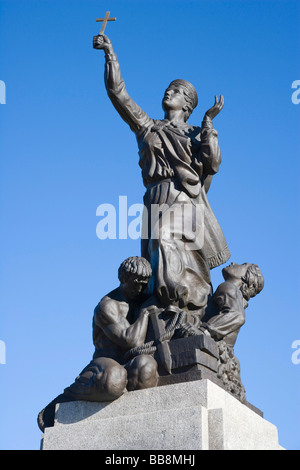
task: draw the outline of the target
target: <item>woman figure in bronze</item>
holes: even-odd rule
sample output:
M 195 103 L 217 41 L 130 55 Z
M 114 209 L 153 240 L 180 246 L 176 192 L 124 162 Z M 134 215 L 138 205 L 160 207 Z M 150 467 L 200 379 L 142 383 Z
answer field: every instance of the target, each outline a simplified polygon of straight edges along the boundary
M 150 284 L 149 294 L 154 294 L 163 305 L 176 305 L 181 308 L 194 311 L 201 318 L 212 290 L 209 270 L 227 261 L 230 255 L 223 233 L 209 204 L 207 194 L 213 175 L 217 173 L 221 160 L 217 131 L 213 128 L 213 120 L 222 109 L 224 102 L 222 95 L 219 100 L 215 96 L 215 103 L 205 114 L 201 127 L 190 125 L 187 120 L 198 103 L 197 93 L 193 85 L 182 79 L 172 81 L 166 90 L 162 102 L 162 106 L 165 114 L 162 120 L 152 119 L 135 103 L 126 90 L 124 81 L 121 76 L 119 63 L 113 49 L 111 42 L 107 36 L 99 35 L 94 38 L 94 48 L 105 50 L 105 84 L 109 98 L 122 118 L 136 135 L 139 151 L 139 162 L 146 191 L 144 198 L 145 211 L 143 220 L 142 241 L 142 254 L 151 264 L 153 274 Z

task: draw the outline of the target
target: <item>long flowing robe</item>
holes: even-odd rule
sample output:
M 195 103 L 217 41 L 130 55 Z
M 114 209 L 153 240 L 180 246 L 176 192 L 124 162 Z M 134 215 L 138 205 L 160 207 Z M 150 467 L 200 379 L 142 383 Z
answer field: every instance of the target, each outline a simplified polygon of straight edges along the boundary
M 210 274 L 211 269 L 227 261 L 230 255 L 224 235 L 210 206 L 206 196 L 212 177 L 218 170 L 221 160 L 217 131 L 213 127 L 211 119 L 204 120 L 201 128 L 190 125 L 186 122 L 176 126 L 167 120 L 155 120 L 150 118 L 131 98 L 126 90 L 117 58 L 114 54 L 106 54 L 105 75 L 105 84 L 109 98 L 120 115 L 136 135 L 140 157 L 139 164 L 142 170 L 142 176 L 146 191 L 144 198 L 145 213 L 143 218 L 142 241 L 142 255 L 151 263 L 153 274 L 149 287 L 149 294 L 155 294 L 164 305 L 176 304 L 180 307 L 190 310 L 197 310 L 200 316 L 207 303 L 208 298 L 212 292 Z

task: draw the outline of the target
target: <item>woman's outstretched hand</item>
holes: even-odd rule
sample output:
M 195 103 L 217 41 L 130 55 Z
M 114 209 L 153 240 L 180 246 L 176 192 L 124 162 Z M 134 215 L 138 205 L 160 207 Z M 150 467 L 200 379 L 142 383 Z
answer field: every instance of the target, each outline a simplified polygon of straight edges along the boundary
M 93 39 L 93 48 L 98 49 L 104 49 L 106 53 L 113 53 L 113 49 L 112 44 L 110 40 L 107 36 L 102 34 L 103 35 L 94 36 Z
M 222 94 L 219 101 L 217 96 L 215 96 L 215 102 L 213 106 L 208 110 L 206 111 L 205 116 L 209 117 L 210 119 L 214 119 L 220 112 L 222 109 L 224 105 L 224 98 Z

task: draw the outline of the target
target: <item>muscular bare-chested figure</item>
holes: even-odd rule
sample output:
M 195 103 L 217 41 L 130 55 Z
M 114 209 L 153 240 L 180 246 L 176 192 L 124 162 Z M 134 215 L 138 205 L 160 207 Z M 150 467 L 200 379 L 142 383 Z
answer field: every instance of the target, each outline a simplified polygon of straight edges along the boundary
M 134 347 L 142 345 L 145 341 L 148 325 L 148 319 L 152 308 L 141 308 L 144 299 L 143 292 L 151 275 L 151 267 L 146 259 L 138 257 L 130 257 L 121 264 L 118 274 L 120 282 L 120 286 L 104 297 L 95 308 L 93 320 L 93 339 L 95 350 L 92 362 L 84 369 L 73 384 L 65 390 L 65 394 L 76 399 L 83 399 L 91 401 L 104 401 L 116 399 L 123 394 L 125 390 L 134 390 L 152 387 L 157 385 L 158 376 L 157 371 L 157 363 L 151 355 L 139 355 L 127 363 L 124 358 L 127 351 Z

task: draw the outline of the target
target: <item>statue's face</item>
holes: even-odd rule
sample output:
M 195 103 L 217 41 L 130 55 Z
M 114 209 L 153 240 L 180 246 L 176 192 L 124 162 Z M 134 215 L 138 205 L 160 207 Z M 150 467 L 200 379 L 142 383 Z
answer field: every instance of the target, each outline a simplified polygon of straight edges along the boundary
M 165 92 L 162 103 L 164 111 L 175 110 L 182 110 L 186 105 L 186 101 L 184 93 L 184 88 L 179 85 L 171 85 Z
M 223 267 L 222 273 L 225 280 L 238 279 L 240 279 L 245 276 L 248 269 L 250 265 L 249 263 L 245 263 L 241 265 L 236 263 L 231 263 L 230 265 L 224 268 Z
M 138 277 L 135 275 L 131 275 L 128 280 L 122 284 L 122 289 L 125 295 L 128 299 L 133 299 L 139 296 L 146 286 L 148 282 L 148 279 Z

